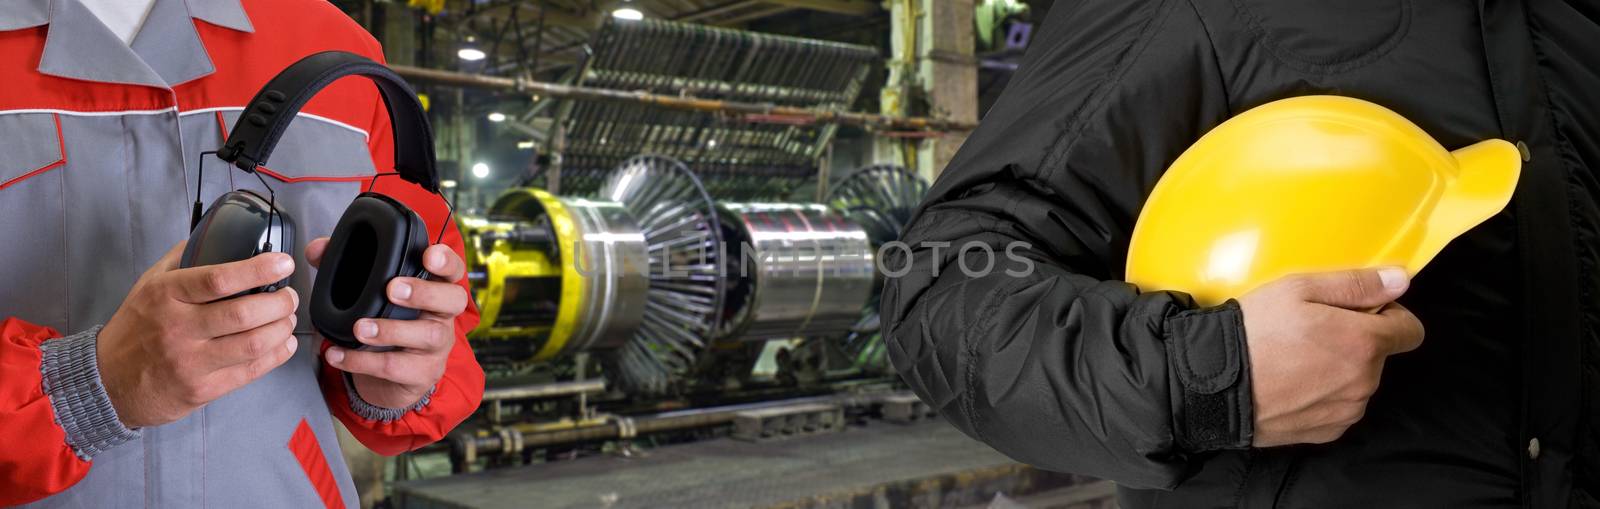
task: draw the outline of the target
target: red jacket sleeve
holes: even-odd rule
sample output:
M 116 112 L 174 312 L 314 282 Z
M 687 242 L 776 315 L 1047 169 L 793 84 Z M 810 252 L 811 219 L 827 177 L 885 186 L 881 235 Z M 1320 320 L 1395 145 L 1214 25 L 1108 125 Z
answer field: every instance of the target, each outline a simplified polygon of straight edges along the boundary
M 0 506 L 12 506 L 37 500 L 69 488 L 83 478 L 89 470 L 91 463 L 79 458 L 67 443 L 65 432 L 56 422 L 52 404 L 44 391 L 41 372 L 42 352 L 39 346 L 46 340 L 61 337 L 55 330 L 12 318 L 0 322 L 0 386 L 0 432 L 6 437 L 4 446 L 0 446 Z
M 455 319 L 456 342 L 449 356 L 446 370 L 426 405 L 406 413 L 397 420 L 382 422 L 362 417 L 352 409 L 343 372 L 323 363 L 320 376 L 323 393 L 334 415 L 343 422 L 360 442 L 379 454 L 392 455 L 411 450 L 438 441 L 475 411 L 483 397 L 484 375 L 466 339 L 466 333 L 476 327 L 480 316 L 476 304 L 469 300 L 469 307 Z M 445 230 L 442 242 L 464 258 L 463 240 L 442 198 L 397 177 L 378 178 L 373 190 L 394 198 L 416 211 L 428 226 L 430 239 L 437 237 L 441 229 Z M 373 119 L 368 127 L 370 152 L 378 172 L 393 172 L 394 142 L 388 113 L 373 87 Z M 382 61 L 382 55 L 375 42 L 367 57 Z M 459 283 L 470 292 L 467 280 Z M 330 346 L 324 341 L 323 350 Z

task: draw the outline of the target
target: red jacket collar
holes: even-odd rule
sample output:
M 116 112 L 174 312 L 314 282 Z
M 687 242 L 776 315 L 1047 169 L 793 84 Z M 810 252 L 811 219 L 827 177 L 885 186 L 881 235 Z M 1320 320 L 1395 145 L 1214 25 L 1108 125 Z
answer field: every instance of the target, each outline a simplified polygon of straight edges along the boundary
M 253 32 L 253 27 L 239 0 L 157 0 L 142 29 L 130 46 L 117 38 L 78 0 L 9 0 L 0 10 L 0 31 L 47 26 L 47 37 L 37 70 L 44 74 L 82 80 L 169 88 L 211 74 L 215 70 L 204 45 L 196 32 L 192 19 L 243 32 Z

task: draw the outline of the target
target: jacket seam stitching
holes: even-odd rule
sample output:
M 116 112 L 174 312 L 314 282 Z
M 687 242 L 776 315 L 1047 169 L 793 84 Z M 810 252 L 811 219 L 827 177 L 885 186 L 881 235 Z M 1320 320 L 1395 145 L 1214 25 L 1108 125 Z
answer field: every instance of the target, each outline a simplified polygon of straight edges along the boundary
M 1579 205 L 1570 197 L 1572 181 L 1580 170 L 1567 163 L 1576 151 L 1562 130 L 1558 107 L 1553 99 L 1551 89 L 1537 61 L 1548 59 L 1535 34 L 1535 18 L 1524 12 L 1524 26 L 1528 32 L 1528 46 L 1536 57 L 1532 74 L 1542 92 L 1541 102 L 1545 108 L 1545 119 L 1552 131 L 1553 148 L 1556 153 L 1554 167 L 1562 168 L 1563 192 L 1566 197 L 1568 215 L 1566 219 L 1572 233 L 1566 241 L 1574 246 L 1572 269 L 1576 276 L 1581 277 L 1584 269 L 1582 260 L 1578 259 L 1579 225 L 1575 224 L 1580 216 L 1572 211 Z M 1572 310 L 1577 318 L 1575 322 L 1578 341 L 1577 378 L 1581 393 L 1586 376 L 1583 354 L 1588 342 L 1583 340 L 1590 328 L 1585 317 L 1586 313 L 1581 306 L 1574 305 Z M 1585 431 L 1588 427 L 1588 413 L 1589 399 L 1579 397 L 1576 419 L 1579 425 L 1573 434 L 1571 446 L 1576 449 L 1582 444 Z M 1579 285 L 1580 301 L 1586 302 L 1591 293 L 1586 285 Z M 1584 466 L 1575 460 L 1573 468 Z
M 1247 382 L 1253 383 L 1249 376 L 1247 337 L 1239 336 L 1244 330 L 1241 312 L 1232 314 L 1229 320 L 1232 326 L 1230 331 L 1226 332 L 1228 336 L 1227 340 L 1230 344 L 1235 345 L 1230 358 L 1238 364 L 1233 385 L 1241 385 Z M 1252 413 L 1253 398 L 1250 405 L 1245 404 L 1241 401 L 1245 396 L 1250 395 L 1248 387 L 1240 387 L 1228 392 L 1230 401 L 1237 416 L 1234 430 L 1237 439 L 1245 446 L 1252 445 L 1248 442 L 1253 440 L 1254 426 Z M 1248 428 L 1250 437 L 1243 436 Z M 1242 346 L 1244 351 L 1238 349 Z
M 962 328 L 960 336 L 966 358 L 964 363 L 962 382 L 964 386 L 962 402 L 963 413 L 975 438 L 981 441 L 985 441 L 984 434 L 979 424 L 975 408 L 976 388 L 976 346 L 970 335 L 971 323 Z M 954 296 L 957 300 L 957 309 L 965 309 L 965 292 L 955 292 Z M 928 315 L 925 311 L 920 318 L 924 333 L 929 330 Z M 963 288 L 968 284 L 964 282 L 954 288 Z
M 984 434 L 978 425 L 976 410 L 977 384 L 975 384 L 978 341 L 972 341 L 972 332 L 992 323 L 995 309 L 1007 298 L 1014 296 L 1017 289 L 1029 281 L 1021 280 L 1005 284 L 989 294 L 976 319 L 965 326 L 961 336 L 965 344 L 968 356 L 965 376 L 966 414 L 976 439 L 984 441 Z M 965 292 L 958 294 L 958 309 L 965 309 Z
M 1476 8 L 1480 40 L 1483 52 L 1483 63 L 1499 132 L 1502 137 L 1513 138 L 1506 133 L 1511 124 L 1507 111 L 1509 107 L 1502 98 L 1505 89 L 1490 44 L 1490 37 L 1485 2 L 1479 1 Z M 1519 392 L 1517 427 L 1517 437 L 1526 436 L 1529 428 L 1528 405 L 1529 400 L 1526 362 L 1522 361 L 1520 369 L 1523 386 Z M 1514 225 L 1516 248 L 1519 256 L 1526 257 L 1529 249 L 1524 241 L 1530 237 L 1526 219 L 1519 213 Z M 1518 307 L 1525 314 L 1520 326 L 1527 334 L 1536 329 L 1528 303 Z M 1519 461 L 1517 465 L 1518 483 L 1527 484 L 1531 476 L 1527 464 Z M 1525 506 L 1531 502 L 1532 495 L 1530 490 L 1522 490 L 1518 497 L 1521 505 Z M 1522 357 L 1526 358 L 1531 347 L 1525 345 L 1522 350 Z M 1523 267 L 1521 271 L 1524 276 L 1529 276 L 1528 267 Z M 1525 292 L 1529 289 L 1525 283 L 1520 289 Z
M 64 134 L 58 113 L 54 117 L 57 131 L 57 135 L 62 166 L 59 173 L 60 181 L 58 188 L 62 204 L 70 203 L 67 199 L 67 184 L 65 175 L 67 154 L 65 147 Z M 59 215 L 61 227 L 61 253 L 64 258 L 69 249 L 68 242 L 68 215 L 63 209 Z M 61 276 L 62 292 L 65 302 L 74 302 L 72 298 L 70 281 L 67 270 L 63 270 Z M 62 306 L 64 319 L 69 327 L 73 322 L 72 306 Z M 66 262 L 62 262 L 64 269 Z
M 1283 476 L 1274 494 L 1273 502 L 1272 506 L 1274 509 L 1283 507 L 1288 499 L 1288 494 L 1299 479 L 1300 470 L 1299 466 L 1300 460 L 1299 454 L 1286 458 Z
M 175 112 L 179 117 L 217 112 L 234 111 L 245 111 L 246 106 L 220 106 L 183 110 L 173 107 L 154 109 L 106 110 L 95 111 L 89 110 L 76 110 L 60 108 L 24 108 L 0 110 L 0 116 L 17 114 L 50 113 L 75 117 L 149 116 Z M 331 117 L 313 113 L 299 112 L 299 116 L 316 120 L 334 127 L 340 128 L 361 134 L 365 140 L 371 136 L 369 131 Z
M 1285 49 L 1268 34 L 1260 16 L 1238 0 L 1230 0 L 1233 7 L 1244 19 L 1250 32 L 1254 35 L 1253 43 L 1259 46 L 1280 63 L 1294 70 L 1315 75 L 1333 75 L 1357 70 L 1381 59 L 1393 51 L 1410 34 L 1412 21 L 1412 0 L 1404 0 L 1401 4 L 1401 19 L 1398 27 L 1388 38 L 1361 54 L 1344 60 L 1320 62 L 1305 58 L 1295 52 Z
M 1244 498 L 1249 481 L 1253 476 L 1258 458 L 1258 452 L 1254 450 L 1247 450 L 1244 455 L 1244 463 L 1242 471 L 1234 490 L 1232 504 L 1235 508 L 1242 507 L 1240 503 Z
M 9 180 L 4 181 L 0 181 L 0 190 L 8 188 L 35 177 L 59 168 L 65 167 L 66 163 L 65 159 L 58 159 L 49 163 L 32 170 L 23 173 Z
M 125 182 L 132 179 L 137 173 L 132 168 L 135 160 L 131 155 L 130 147 L 134 142 L 126 117 L 118 116 L 118 122 L 121 128 L 118 145 L 119 157 L 122 167 L 118 172 Z M 132 214 L 122 214 L 129 247 L 133 248 L 140 245 L 139 238 L 140 225 L 136 223 Z M 135 191 L 135 186 L 129 183 L 123 185 L 125 197 L 125 207 L 130 211 L 138 210 L 137 203 L 142 201 Z M 181 120 L 175 118 L 172 126 L 175 130 L 177 142 L 180 152 L 177 156 L 182 166 L 183 137 Z M 134 263 L 128 263 L 128 268 L 135 274 L 143 272 Z M 183 169 L 178 169 L 179 175 L 183 176 Z
M 0 181 L 0 191 L 52 171 L 65 171 L 68 162 L 66 156 L 65 148 L 59 114 L 51 114 L 58 151 L 58 159 L 33 170 L 21 174 L 9 180 Z M 66 203 L 65 182 L 63 176 L 63 182 L 58 186 L 61 196 L 61 203 Z M 63 313 L 67 323 L 71 324 L 70 306 L 63 308 Z M 66 221 L 66 216 L 63 212 L 61 216 L 63 231 L 65 231 Z M 66 252 L 65 237 L 63 233 L 62 240 L 62 253 Z M 65 294 L 67 286 L 63 284 L 63 291 Z
M 1194 15 L 1198 24 L 1201 28 L 1211 53 L 1213 67 L 1217 73 L 1218 79 L 1221 83 L 1224 99 L 1224 108 L 1226 116 L 1230 118 L 1234 115 L 1233 101 L 1232 94 L 1227 74 L 1222 71 L 1221 54 L 1217 49 L 1215 38 L 1206 19 L 1195 5 L 1193 0 L 1185 0 Z
M 1095 86 L 1089 97 L 1070 115 L 1068 123 L 1054 142 L 1048 155 L 1033 172 L 1041 180 L 1048 180 L 1052 178 L 1065 157 L 1082 137 L 1073 135 L 1081 132 L 1083 121 L 1087 116 L 1103 107 L 1108 100 L 1110 90 L 1120 83 L 1131 68 L 1139 62 L 1149 45 L 1150 35 L 1172 10 L 1168 8 L 1171 2 L 1163 2 L 1138 31 L 1117 55 L 1133 55 L 1123 59 L 1121 65 L 1114 65 L 1108 76 Z

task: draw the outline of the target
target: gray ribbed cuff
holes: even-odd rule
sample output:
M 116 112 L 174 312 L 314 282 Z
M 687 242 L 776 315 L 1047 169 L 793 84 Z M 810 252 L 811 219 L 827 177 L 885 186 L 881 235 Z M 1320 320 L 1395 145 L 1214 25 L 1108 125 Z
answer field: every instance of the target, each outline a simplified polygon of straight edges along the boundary
M 364 418 L 380 422 L 390 422 L 400 419 L 408 412 L 422 409 L 428 405 L 438 386 L 432 388 L 414 404 L 404 408 L 391 408 L 374 405 L 362 399 L 357 391 L 351 373 L 345 372 L 344 376 L 347 393 L 353 411 L 358 415 Z
M 89 462 L 95 455 L 139 436 L 139 432 L 126 428 L 119 419 L 109 399 L 99 374 L 96 352 L 97 335 L 101 328 L 97 327 L 63 338 L 44 341 L 41 345 L 42 357 L 41 369 L 44 391 L 49 398 L 55 412 L 56 421 L 65 431 L 67 442 L 79 458 Z

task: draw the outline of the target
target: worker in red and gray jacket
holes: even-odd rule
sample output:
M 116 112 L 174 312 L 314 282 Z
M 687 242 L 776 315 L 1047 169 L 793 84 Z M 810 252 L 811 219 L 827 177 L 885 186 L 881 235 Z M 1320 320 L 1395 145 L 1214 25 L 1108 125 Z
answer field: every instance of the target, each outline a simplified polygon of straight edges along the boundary
M 403 346 L 388 354 L 331 348 L 312 332 L 303 305 L 326 239 L 296 247 L 295 257 L 272 253 L 229 265 L 179 269 L 175 260 L 189 231 L 190 205 L 197 197 L 207 204 L 229 189 L 263 189 L 255 179 L 217 165 L 196 183 L 200 152 L 218 148 L 247 100 L 276 73 L 304 56 L 327 50 L 349 51 L 382 61 L 379 44 L 335 7 L 320 0 L 9 0 L 0 4 L 0 225 L 0 482 L 0 506 L 34 502 L 51 507 L 357 506 L 357 496 L 335 438 L 335 416 L 369 449 L 392 455 L 436 441 L 471 414 L 481 399 L 484 378 L 463 336 L 478 319 L 463 282 L 462 243 L 440 198 L 399 179 L 377 179 L 376 189 L 414 208 L 444 241 L 424 255 L 431 279 L 396 278 L 387 289 L 391 301 L 426 311 L 416 322 L 364 321 L 355 327 L 365 343 Z M 310 102 L 288 130 L 264 175 L 274 183 L 277 205 L 297 219 L 309 238 L 325 237 L 349 202 L 380 172 L 392 169 L 393 147 L 387 113 L 371 83 L 353 78 L 336 83 Z M 272 293 L 217 300 L 292 273 L 292 288 Z

